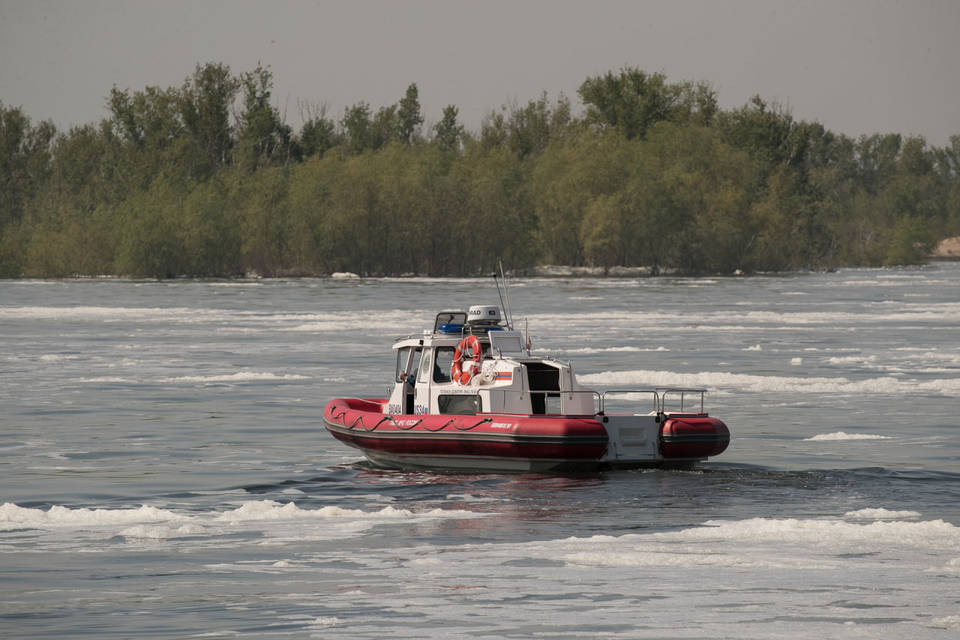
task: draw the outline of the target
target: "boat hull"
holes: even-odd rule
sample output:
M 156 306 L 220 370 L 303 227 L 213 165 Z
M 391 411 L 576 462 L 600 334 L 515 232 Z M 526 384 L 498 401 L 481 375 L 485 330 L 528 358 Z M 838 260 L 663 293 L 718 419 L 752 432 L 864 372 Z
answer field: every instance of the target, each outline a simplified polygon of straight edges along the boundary
M 635 455 L 623 455 L 625 448 L 618 431 L 595 416 L 553 416 L 488 414 L 466 415 L 395 415 L 383 413 L 384 399 L 336 399 L 329 402 L 324 411 L 324 423 L 329 432 L 342 443 L 361 450 L 371 462 L 379 466 L 398 469 L 463 470 L 531 472 L 580 470 L 610 467 L 676 466 L 685 467 L 705 458 L 707 427 L 698 422 L 698 443 L 680 442 L 667 447 L 665 455 L 654 446 Z M 652 416 L 636 416 L 631 419 L 648 431 L 651 445 L 660 440 L 660 449 L 664 448 L 659 422 Z M 683 435 L 682 425 L 675 428 L 675 438 Z M 726 448 L 713 443 L 711 451 L 718 452 Z M 728 441 L 729 435 L 721 421 L 710 418 L 721 425 Z
M 410 469 L 453 469 L 519 471 L 541 471 L 598 465 L 607 449 L 609 437 L 596 419 L 575 417 L 563 418 L 502 415 L 392 415 L 382 413 L 383 399 L 336 399 L 329 402 L 324 412 L 324 423 L 333 436 L 348 445 L 360 449 L 373 463 L 386 467 Z
M 727 449 L 730 439 L 728 427 L 719 419 L 703 415 L 694 416 L 670 416 L 664 421 L 659 440 L 660 454 L 669 459 L 684 458 L 705 458 L 718 455 Z

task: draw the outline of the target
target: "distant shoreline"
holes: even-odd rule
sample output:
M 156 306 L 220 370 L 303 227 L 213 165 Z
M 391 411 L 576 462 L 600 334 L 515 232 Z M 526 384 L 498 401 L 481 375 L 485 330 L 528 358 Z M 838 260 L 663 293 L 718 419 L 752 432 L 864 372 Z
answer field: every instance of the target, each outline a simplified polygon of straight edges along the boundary
M 663 269 L 654 274 L 652 267 L 596 267 L 553 265 L 545 265 L 507 273 L 510 277 L 528 279 L 581 279 L 602 278 L 609 279 L 650 278 L 740 278 L 782 276 L 801 274 L 831 273 L 849 269 L 871 268 L 876 269 L 895 269 L 899 267 L 873 267 L 841 266 L 828 268 L 785 271 L 768 271 L 721 273 L 686 274 L 672 269 Z M 376 279 L 485 279 L 485 275 L 462 276 L 409 273 L 397 275 L 361 275 L 350 272 L 338 272 L 326 274 L 301 272 L 293 272 L 264 275 L 252 272 L 240 275 L 203 276 L 183 274 L 164 278 L 154 278 L 107 274 L 95 275 L 77 275 L 56 277 L 34 277 L 0 278 L 0 282 L 75 280 L 92 280 L 147 281 L 166 282 L 179 280 L 208 281 L 244 281 L 300 279 L 341 280 L 346 281 Z M 951 239 L 957 243 L 948 245 L 946 250 L 930 256 L 930 263 L 960 261 L 960 237 Z M 920 265 L 903 265 L 904 266 L 923 267 Z

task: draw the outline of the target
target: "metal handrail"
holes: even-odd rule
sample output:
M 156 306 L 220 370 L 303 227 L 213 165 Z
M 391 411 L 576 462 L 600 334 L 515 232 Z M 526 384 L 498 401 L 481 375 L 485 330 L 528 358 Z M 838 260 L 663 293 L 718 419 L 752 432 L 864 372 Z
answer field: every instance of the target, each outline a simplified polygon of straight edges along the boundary
M 599 414 L 605 414 L 606 398 L 607 394 L 629 394 L 627 393 L 644 394 L 648 393 L 652 394 L 654 410 L 660 413 L 660 408 L 659 395 L 657 389 L 612 389 L 604 391 L 600 396 Z
M 700 394 L 700 413 L 704 413 L 706 389 L 698 388 L 658 387 L 653 389 L 612 389 L 606 390 L 600 394 L 599 414 L 605 413 L 606 401 L 607 394 L 653 394 L 653 410 L 660 415 L 667 410 L 667 397 L 672 394 L 680 394 L 680 413 L 684 412 L 686 408 L 686 394 Z
M 680 393 L 680 412 L 685 412 L 685 395 L 689 393 L 692 394 L 699 394 L 700 398 L 700 413 L 704 413 L 704 400 L 707 390 L 700 388 L 656 388 L 660 396 L 660 406 L 657 413 L 664 413 L 666 410 L 666 405 L 667 395 L 672 394 Z

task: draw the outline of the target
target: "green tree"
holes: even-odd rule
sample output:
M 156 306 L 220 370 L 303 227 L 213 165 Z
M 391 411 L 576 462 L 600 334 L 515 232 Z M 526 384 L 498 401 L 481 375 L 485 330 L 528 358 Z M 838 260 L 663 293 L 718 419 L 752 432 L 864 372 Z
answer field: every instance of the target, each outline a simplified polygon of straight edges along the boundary
M 601 127 L 618 127 L 628 139 L 643 138 L 649 129 L 657 122 L 671 119 L 681 104 L 685 89 L 684 85 L 672 85 L 667 83 L 665 74 L 659 73 L 649 74 L 639 69 L 628 67 L 616 74 L 609 72 L 602 76 L 588 78 L 581 85 L 578 92 L 586 108 L 585 118 L 587 123 Z M 686 107 L 687 111 L 694 109 L 696 103 L 692 101 Z M 704 109 L 716 108 L 710 106 L 704 95 Z M 705 119 L 710 120 L 709 114 L 705 114 Z
M 346 108 L 340 123 L 343 130 L 347 147 L 351 153 L 359 154 L 373 147 L 374 134 L 371 119 L 369 104 L 362 101 Z
M 51 148 L 57 131 L 51 122 L 45 121 L 33 126 L 28 116 L 19 107 L 6 107 L 0 101 L 0 234 L 6 225 L 21 220 L 27 202 L 36 195 L 50 176 Z
M 178 222 L 181 216 L 181 198 L 171 184 L 162 180 L 156 180 L 148 189 L 135 194 L 118 207 L 116 219 L 118 226 L 118 245 L 114 271 L 121 275 L 140 277 L 167 278 L 188 273 L 185 260 L 185 249 Z
M 240 87 L 240 81 L 232 75 L 229 66 L 219 63 L 208 63 L 197 66 L 192 76 L 187 78 L 180 92 L 180 110 L 184 125 L 190 137 L 191 147 L 190 160 L 190 172 L 195 179 L 202 180 L 209 178 L 212 174 L 230 162 L 234 141 L 230 117 L 230 111 Z
M 385 107 L 381 107 L 375 115 L 371 123 L 370 130 L 370 148 L 373 150 L 379 150 L 400 137 L 400 122 L 397 113 L 397 105 L 393 105 Z
M 417 84 L 411 83 L 408 87 L 404 97 L 398 104 L 397 112 L 398 124 L 398 140 L 407 144 L 412 144 L 417 134 L 419 127 L 424 121 L 419 100 Z
M 599 134 L 590 130 L 582 130 L 551 142 L 537 158 L 531 176 L 532 205 L 538 220 L 540 241 L 547 259 L 554 264 L 583 265 L 585 259 L 582 232 L 585 212 L 592 199 L 601 195 L 613 195 L 622 189 L 633 167 L 630 157 L 632 152 L 630 142 L 616 129 Z
M 232 204 L 228 186 L 219 175 L 192 189 L 184 201 L 180 225 L 180 233 L 183 243 L 187 273 L 196 276 L 227 276 L 242 275 L 245 270 L 241 262 L 242 248 L 241 230 L 233 214 Z
M 443 109 L 442 118 L 434 127 L 435 139 L 436 143 L 443 149 L 450 151 L 459 150 L 462 136 L 464 132 L 464 127 L 457 122 L 458 112 L 457 106 L 449 105 Z
M 603 267 L 606 273 L 610 267 L 626 264 L 622 240 L 624 235 L 623 220 L 625 209 L 619 193 L 610 195 L 598 195 L 587 204 L 580 232 L 585 258 L 589 264 Z
M 241 167 L 250 173 L 261 167 L 286 164 L 294 153 L 291 128 L 283 122 L 276 108 L 271 105 L 272 75 L 270 69 L 258 65 L 256 69 L 241 76 L 244 109 L 239 118 L 238 149 Z
M 289 202 L 288 194 L 292 173 L 288 167 L 273 167 L 259 170 L 250 176 L 238 172 L 230 176 L 231 199 L 228 205 L 237 225 L 240 247 L 240 258 L 237 262 L 247 269 L 265 276 L 284 275 L 287 263 L 285 257 L 289 238 L 288 233 Z
M 326 114 L 326 104 L 318 107 L 307 107 L 303 114 L 303 124 L 298 139 L 303 158 L 307 159 L 317 156 L 322 157 L 324 153 L 342 142 L 342 138 L 338 132 L 335 123 Z
M 881 191 L 886 183 L 896 172 L 902 141 L 902 137 L 898 134 L 874 135 L 868 136 L 862 136 L 857 140 L 856 155 L 859 162 L 859 181 L 870 194 L 875 195 Z

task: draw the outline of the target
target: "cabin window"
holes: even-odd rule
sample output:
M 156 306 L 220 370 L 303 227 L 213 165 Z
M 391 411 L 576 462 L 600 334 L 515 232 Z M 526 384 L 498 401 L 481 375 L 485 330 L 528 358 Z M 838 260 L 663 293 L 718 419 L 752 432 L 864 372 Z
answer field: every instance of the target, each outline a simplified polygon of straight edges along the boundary
M 480 409 L 480 400 L 478 395 L 438 395 L 438 409 L 440 414 L 448 414 L 471 415 L 476 414 Z
M 429 349 L 424 351 L 421 362 L 420 370 L 418 376 L 418 380 L 423 381 L 428 381 L 430 377 L 431 366 L 432 362 L 431 352 Z
M 433 372 L 433 382 L 444 383 L 451 381 L 451 372 L 455 347 L 437 347 L 435 350 L 435 362 Z
M 395 382 L 401 382 L 406 378 L 402 374 L 409 371 L 411 375 L 415 377 L 419 367 L 421 352 L 421 347 L 404 347 L 398 350 L 395 377 Z

